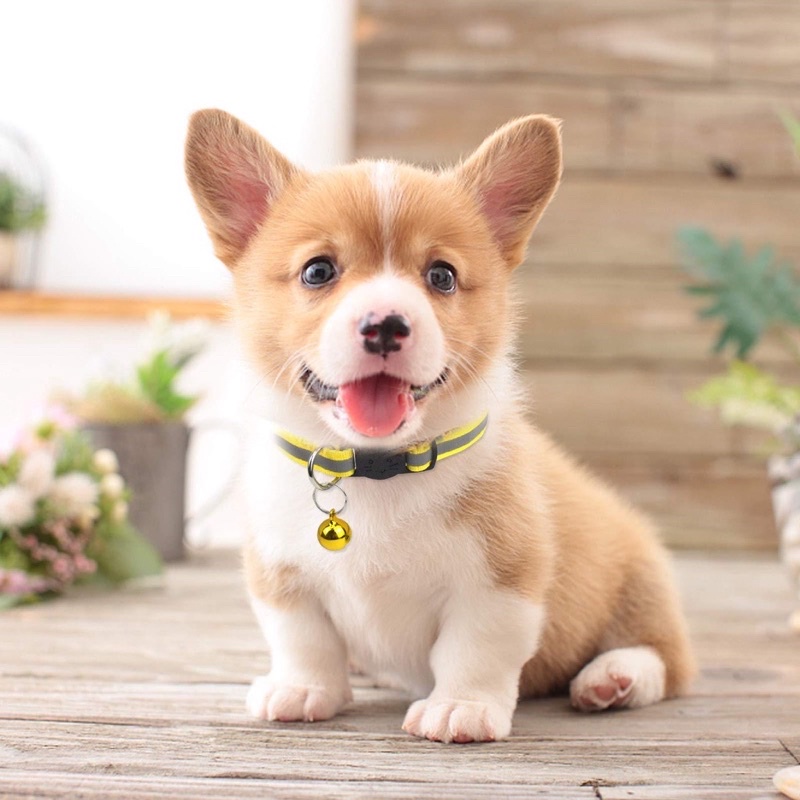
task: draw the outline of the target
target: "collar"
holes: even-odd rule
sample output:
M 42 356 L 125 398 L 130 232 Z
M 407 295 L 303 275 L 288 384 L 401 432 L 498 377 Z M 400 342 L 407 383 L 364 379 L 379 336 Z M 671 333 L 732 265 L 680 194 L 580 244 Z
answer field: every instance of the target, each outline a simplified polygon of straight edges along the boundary
M 374 450 L 336 449 L 316 446 L 285 431 L 276 432 L 276 443 L 291 460 L 307 467 L 313 458 L 313 469 L 335 478 L 362 477 L 379 480 L 390 478 L 400 474 L 431 471 L 438 462 L 467 450 L 481 439 L 488 425 L 488 412 L 470 424 L 451 430 L 429 442 L 422 442 L 400 452 Z

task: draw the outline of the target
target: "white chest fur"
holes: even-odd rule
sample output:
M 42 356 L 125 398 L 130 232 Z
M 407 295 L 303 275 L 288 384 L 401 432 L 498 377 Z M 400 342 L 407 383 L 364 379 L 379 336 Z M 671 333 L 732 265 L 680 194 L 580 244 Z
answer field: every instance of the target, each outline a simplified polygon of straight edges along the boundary
M 348 547 L 338 553 L 324 550 L 316 540 L 316 529 L 325 516 L 313 505 L 312 488 L 303 468 L 286 459 L 273 444 L 271 427 L 261 424 L 255 430 L 246 477 L 252 529 L 260 552 L 266 562 L 292 565 L 298 568 L 328 614 L 355 664 L 372 674 L 391 676 L 415 692 L 426 693 L 433 684 L 429 653 L 439 631 L 443 609 L 450 598 L 467 587 L 489 587 L 491 579 L 479 541 L 452 518 L 457 496 L 489 466 L 487 456 L 493 445 L 490 433 L 470 451 L 441 463 L 431 474 L 397 476 L 388 480 L 346 479 L 342 482 L 348 496 L 348 507 L 341 515 L 352 526 L 353 538 Z M 332 489 L 329 501 L 338 508 L 341 494 Z M 319 498 L 324 505 L 329 500 L 324 492 Z

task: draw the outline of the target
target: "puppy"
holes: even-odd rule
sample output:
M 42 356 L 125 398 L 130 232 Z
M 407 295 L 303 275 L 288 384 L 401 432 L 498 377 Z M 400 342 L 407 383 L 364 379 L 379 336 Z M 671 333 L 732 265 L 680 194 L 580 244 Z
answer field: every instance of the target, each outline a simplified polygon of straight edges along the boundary
M 330 719 L 351 700 L 347 662 L 407 688 L 415 696 L 402 727 L 412 735 L 444 742 L 492 741 L 509 736 L 517 699 L 566 691 L 579 711 L 644 706 L 683 692 L 693 672 L 691 653 L 664 552 L 648 523 L 527 421 L 512 356 L 516 313 L 510 280 L 534 228 L 557 189 L 561 172 L 560 125 L 547 116 L 527 116 L 503 126 L 458 167 L 434 173 L 391 161 L 365 161 L 313 175 L 289 162 L 253 130 L 223 111 L 205 109 L 191 118 L 186 151 L 187 178 L 218 256 L 234 273 L 235 319 L 264 388 L 263 417 L 252 437 L 246 480 L 250 504 L 245 570 L 253 608 L 271 650 L 271 672 L 253 681 L 247 707 L 257 718 L 285 721 Z

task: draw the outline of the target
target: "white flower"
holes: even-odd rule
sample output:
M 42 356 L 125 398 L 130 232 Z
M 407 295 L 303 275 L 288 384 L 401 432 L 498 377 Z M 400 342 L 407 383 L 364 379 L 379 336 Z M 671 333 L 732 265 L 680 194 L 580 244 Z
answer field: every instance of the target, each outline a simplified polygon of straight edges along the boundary
M 32 521 L 35 515 L 35 497 L 30 491 L 16 484 L 12 484 L 0 489 L 0 527 L 10 528 L 23 526 Z
M 99 517 L 101 512 L 97 506 L 87 506 L 77 515 L 77 523 L 81 529 L 85 531 L 91 528 Z
M 100 483 L 100 489 L 102 494 L 112 499 L 120 498 L 125 488 L 124 481 L 120 475 L 116 473 L 111 473 L 103 476 Z
M 129 507 L 127 502 L 120 500 L 115 503 L 112 509 L 111 514 L 112 520 L 115 522 L 122 522 L 127 519 Z
M 49 498 L 56 512 L 69 517 L 78 517 L 87 507 L 95 505 L 98 497 L 98 486 L 90 476 L 81 472 L 71 472 L 55 479 L 49 494 Z
M 103 448 L 95 452 L 93 458 L 93 465 L 97 470 L 103 474 L 116 473 L 119 469 L 119 463 L 116 455 L 111 449 Z
M 18 484 L 38 498 L 47 493 L 54 479 L 55 463 L 54 455 L 46 449 L 39 449 L 33 451 L 26 456 L 19 473 Z

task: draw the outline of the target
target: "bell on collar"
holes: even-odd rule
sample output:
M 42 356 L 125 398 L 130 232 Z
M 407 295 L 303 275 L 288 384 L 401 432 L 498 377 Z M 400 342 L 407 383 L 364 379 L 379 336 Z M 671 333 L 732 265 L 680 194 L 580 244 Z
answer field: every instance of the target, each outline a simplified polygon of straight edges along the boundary
M 336 551 L 344 549 L 351 539 L 351 529 L 348 523 L 337 516 L 335 510 L 331 509 L 329 513 L 329 518 L 322 522 L 319 527 L 317 534 L 319 543 L 327 550 Z

